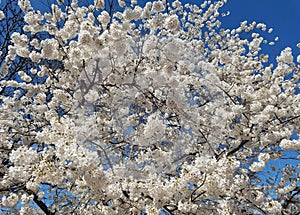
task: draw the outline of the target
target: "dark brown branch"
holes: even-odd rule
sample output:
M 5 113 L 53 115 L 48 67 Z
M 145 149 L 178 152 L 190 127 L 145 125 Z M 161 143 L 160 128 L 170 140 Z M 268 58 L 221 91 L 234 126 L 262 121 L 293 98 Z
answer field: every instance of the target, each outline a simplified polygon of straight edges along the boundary
M 235 148 L 231 150 L 227 153 L 227 157 L 231 156 L 236 152 L 241 149 L 244 145 L 250 141 L 251 140 L 242 140 L 240 144 Z
M 48 208 L 45 203 L 38 199 L 38 198 L 37 194 L 30 190 L 26 188 L 23 190 L 26 190 L 24 191 L 30 195 L 33 195 L 33 200 L 46 215 L 55 215 L 55 212 L 51 212 Z
M 215 158 L 218 158 L 218 155 L 214 149 L 211 145 L 208 140 L 205 136 L 201 129 L 199 128 L 198 130 L 205 141 L 208 145 L 210 149 L 211 149 L 214 154 Z
M 205 191 L 204 191 L 196 195 L 196 191 L 200 189 L 204 184 L 206 180 L 206 176 L 204 173 L 204 178 L 200 185 L 193 191 L 190 198 L 191 198 L 191 202 L 195 202 L 196 200 L 197 199 L 202 195 L 207 192 Z
M 282 121 L 281 120 L 281 124 L 283 124 L 296 119 L 299 118 L 300 118 L 300 115 L 296 116 L 295 116 L 289 119 Z
M 294 193 L 290 196 L 290 199 L 289 197 L 285 203 L 284 201 L 283 208 L 287 208 L 290 203 L 292 203 L 292 201 L 295 197 L 296 196 L 300 194 L 300 187 L 298 187 L 291 192 L 296 192 Z

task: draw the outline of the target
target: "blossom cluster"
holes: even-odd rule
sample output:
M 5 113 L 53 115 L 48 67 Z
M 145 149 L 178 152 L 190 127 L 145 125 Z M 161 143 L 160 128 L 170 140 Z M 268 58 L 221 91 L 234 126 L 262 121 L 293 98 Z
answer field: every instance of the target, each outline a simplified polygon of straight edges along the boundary
M 277 65 L 269 64 L 269 56 L 262 53 L 261 45 L 266 42 L 263 31 L 272 32 L 265 24 L 245 21 L 236 29 L 222 29 L 220 20 L 221 8 L 228 0 L 205 1 L 200 5 L 184 4 L 180 1 L 149 1 L 142 7 L 135 1 L 118 0 L 120 11 L 115 11 L 115 1 L 94 0 L 94 4 L 83 6 L 78 0 L 68 1 L 59 0 L 44 14 L 32 8 L 29 0 L 18 0 L 26 24 L 21 31 L 12 32 L 6 55 L 1 68 L 0 156 L 2 160 L 0 190 L 1 200 L 0 204 L 8 210 L 18 210 L 22 214 L 54 214 L 155 214 L 276 214 L 283 211 L 299 210 L 297 191 L 299 166 L 286 168 L 273 167 L 281 181 L 270 186 L 261 185 L 259 178 L 269 161 L 282 159 L 284 150 L 300 151 L 299 140 L 290 140 L 291 134 L 300 132 L 299 113 L 299 96 L 294 93 L 299 86 L 299 66 L 294 60 L 291 48 L 284 49 L 276 59 Z M 240 38 L 242 32 L 251 33 L 248 39 Z M 0 11 L 0 21 L 6 17 Z

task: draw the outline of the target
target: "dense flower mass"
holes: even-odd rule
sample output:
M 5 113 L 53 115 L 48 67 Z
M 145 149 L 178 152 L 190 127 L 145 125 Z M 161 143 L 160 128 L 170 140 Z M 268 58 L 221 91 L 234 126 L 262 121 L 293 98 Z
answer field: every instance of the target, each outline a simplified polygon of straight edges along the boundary
M 45 13 L 33 9 L 29 0 L 9 0 L 7 4 L 15 5 L 0 12 L 0 25 L 13 27 L 7 29 L 7 39 L 3 38 L 0 66 L 0 181 L 1 212 L 24 214 L 150 214 L 296 214 L 300 213 L 299 166 L 292 162 L 284 167 L 274 165 L 286 160 L 285 154 L 290 151 L 299 156 L 299 140 L 291 140 L 300 130 L 300 115 L 299 96 L 296 92 L 299 86 L 299 56 L 295 60 L 291 48 L 284 49 L 273 64 L 269 62 L 269 55 L 262 53 L 262 44 L 277 42 L 265 40 L 264 35 L 273 32 L 265 24 L 245 21 L 235 29 L 223 29 L 218 17 L 227 15 L 221 11 L 227 0 L 203 1 L 200 5 L 184 4 L 180 1 L 149 1 L 143 7 L 135 1 L 95 0 L 93 4 L 89 2 L 57 0 Z M 23 24 L 17 25 L 11 22 L 14 18 Z M 289 159 L 299 163 L 297 156 Z

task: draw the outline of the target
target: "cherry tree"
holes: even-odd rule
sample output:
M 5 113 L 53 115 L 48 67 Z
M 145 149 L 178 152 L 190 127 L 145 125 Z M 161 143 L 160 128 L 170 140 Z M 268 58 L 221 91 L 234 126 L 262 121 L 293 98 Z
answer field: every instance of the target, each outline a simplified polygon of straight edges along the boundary
M 273 166 L 272 170 L 276 177 L 263 171 L 269 162 L 283 159 L 286 151 L 293 151 L 299 154 L 300 144 L 299 140 L 291 140 L 291 135 L 299 133 L 300 101 L 294 90 L 298 87 L 300 55 L 294 60 L 291 48 L 285 48 L 276 59 L 276 64 L 270 64 L 267 54 L 262 53 L 261 46 L 269 42 L 262 35 L 272 31 L 264 24 L 242 22 L 237 29 L 222 29 L 219 17 L 223 14 L 219 11 L 228 0 L 204 1 L 200 5 L 184 4 L 179 1 L 149 1 L 143 7 L 135 1 L 94 0 L 83 5 L 76 0 L 71 1 L 57 0 L 46 13 L 42 13 L 32 7 L 29 0 L 18 0 L 18 6 L 21 12 L 18 16 L 21 27 L 7 31 L 1 57 L 0 90 L 0 147 L 1 151 L 0 184 L 1 206 L 3 212 L 21 214 L 280 214 L 296 214 L 300 213 L 299 192 L 299 165 Z M 6 8 L 0 14 L 1 26 L 7 26 L 13 11 Z

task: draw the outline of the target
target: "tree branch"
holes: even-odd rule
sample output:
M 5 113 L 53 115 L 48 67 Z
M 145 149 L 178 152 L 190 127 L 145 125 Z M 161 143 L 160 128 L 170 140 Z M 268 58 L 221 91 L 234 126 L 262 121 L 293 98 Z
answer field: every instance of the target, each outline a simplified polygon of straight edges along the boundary
M 56 212 L 51 212 L 48 208 L 45 203 L 38 199 L 38 198 L 37 194 L 33 192 L 33 191 L 26 188 L 24 188 L 24 191 L 30 195 L 33 195 L 34 199 L 33 197 L 33 200 L 46 215 L 54 215 L 55 213 Z

